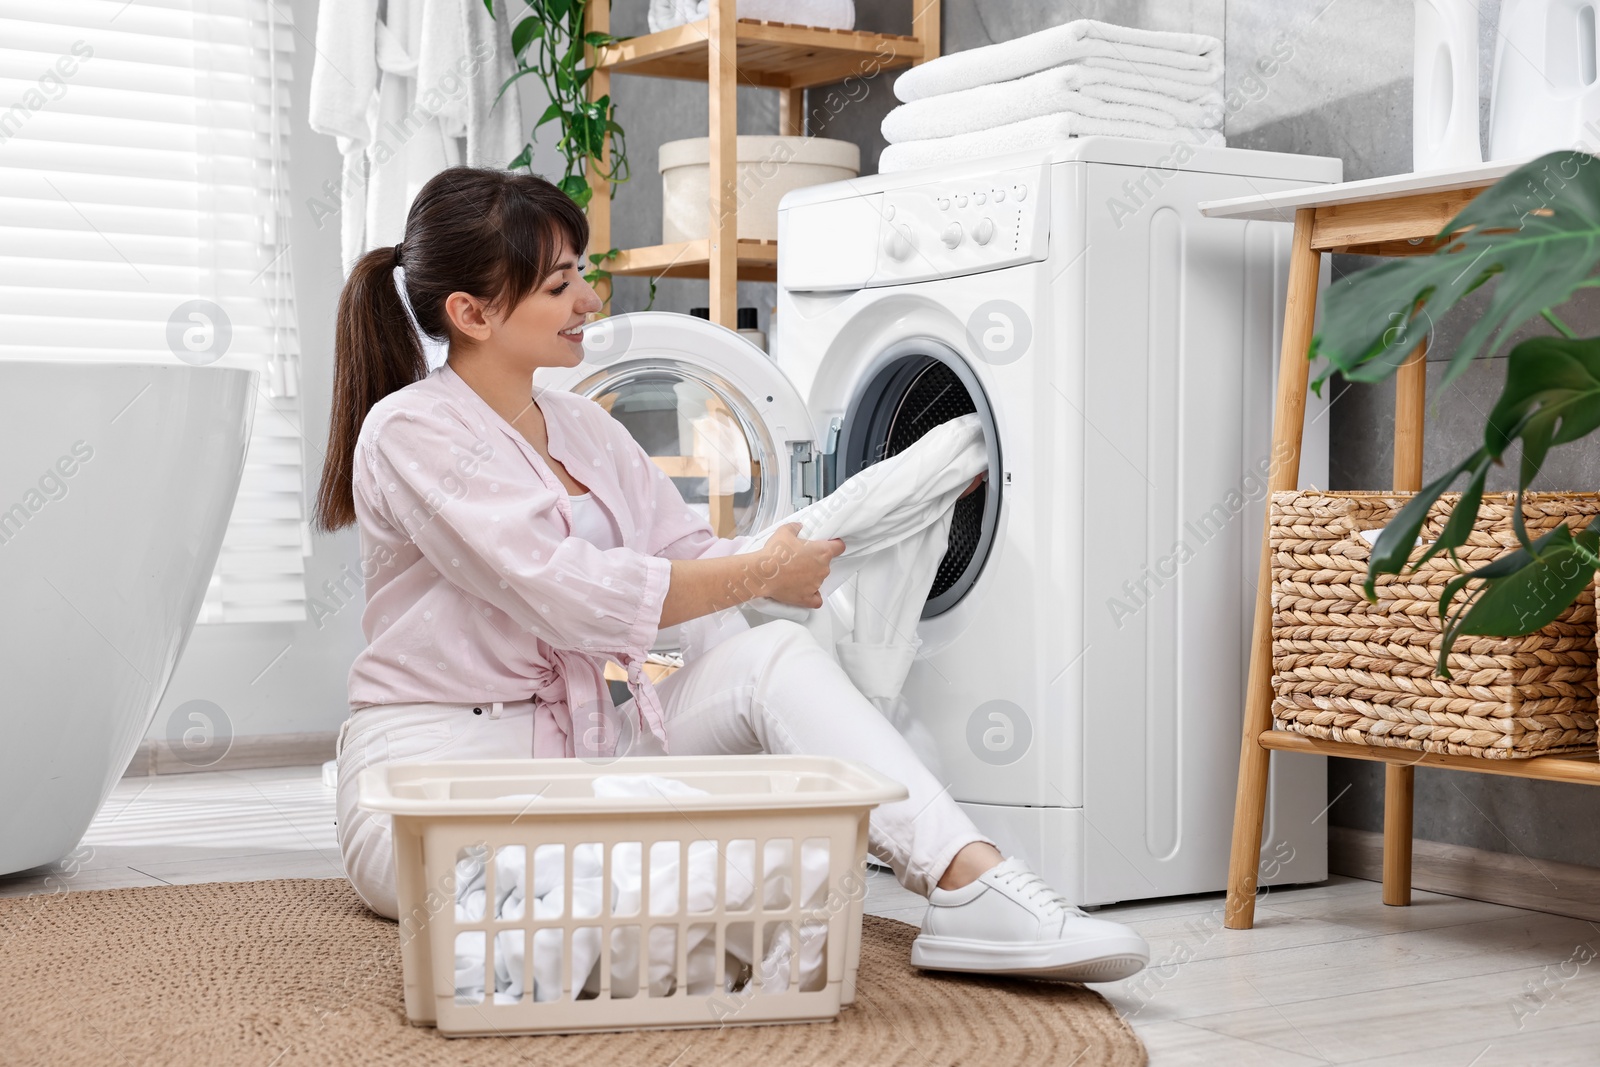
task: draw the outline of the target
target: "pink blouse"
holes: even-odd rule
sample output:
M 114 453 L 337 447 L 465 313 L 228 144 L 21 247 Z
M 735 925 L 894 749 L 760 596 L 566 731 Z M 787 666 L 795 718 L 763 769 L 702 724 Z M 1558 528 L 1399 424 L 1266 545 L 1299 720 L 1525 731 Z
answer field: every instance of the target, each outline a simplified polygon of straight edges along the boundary
M 586 485 L 618 523 L 625 547 L 602 549 L 573 533 L 568 492 L 536 450 L 445 362 L 423 379 L 382 398 L 364 419 L 355 451 L 354 495 L 367 600 L 361 623 L 369 646 L 355 658 L 347 683 L 352 711 L 375 704 L 536 700 L 534 756 L 614 755 L 623 729 L 650 729 L 665 746 L 661 705 L 640 666 L 657 637 L 657 625 L 670 580 L 670 559 L 719 557 L 741 552 L 751 538 L 720 539 L 620 423 L 595 402 L 565 391 L 540 389 L 536 398 L 547 425 L 549 454 Z M 638 723 L 621 723 L 602 675 L 607 658 L 626 669 Z

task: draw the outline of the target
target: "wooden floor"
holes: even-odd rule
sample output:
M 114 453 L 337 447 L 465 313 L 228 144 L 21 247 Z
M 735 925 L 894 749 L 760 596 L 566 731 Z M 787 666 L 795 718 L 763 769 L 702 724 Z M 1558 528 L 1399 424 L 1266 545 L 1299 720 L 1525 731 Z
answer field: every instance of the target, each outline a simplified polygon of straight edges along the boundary
M 1152 943 L 1152 965 L 1134 979 L 1098 987 L 1130 1020 L 1149 1047 L 1153 1066 L 1227 1064 L 1231 1067 L 1340 1063 L 1456 1067 L 1526 1067 L 1600 1062 L 1600 924 L 1418 891 L 1412 908 L 1384 907 L 1377 883 L 1338 878 L 1314 886 L 1268 891 L 1259 901 L 1252 931 L 1222 929 L 1222 893 L 1105 907 L 1097 914 L 1133 925 Z M 323 786 L 317 768 L 290 768 L 123 779 L 77 850 L 74 862 L 0 878 L 0 895 L 211 881 L 343 876 L 334 835 L 332 790 Z M 923 904 L 882 871 L 869 881 L 867 911 L 917 924 Z

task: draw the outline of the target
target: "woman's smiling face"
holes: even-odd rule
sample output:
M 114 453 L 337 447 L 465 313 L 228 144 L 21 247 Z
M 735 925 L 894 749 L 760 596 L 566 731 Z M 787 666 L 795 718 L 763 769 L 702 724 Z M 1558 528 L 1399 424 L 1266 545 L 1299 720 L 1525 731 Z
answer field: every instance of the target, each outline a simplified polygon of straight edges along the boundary
M 446 302 L 453 324 L 475 344 L 531 371 L 539 367 L 572 367 L 583 360 L 582 332 L 589 316 L 604 304 L 583 277 L 582 256 L 566 241 L 554 271 L 510 310 L 484 307 L 482 302 L 464 293 L 453 293 Z

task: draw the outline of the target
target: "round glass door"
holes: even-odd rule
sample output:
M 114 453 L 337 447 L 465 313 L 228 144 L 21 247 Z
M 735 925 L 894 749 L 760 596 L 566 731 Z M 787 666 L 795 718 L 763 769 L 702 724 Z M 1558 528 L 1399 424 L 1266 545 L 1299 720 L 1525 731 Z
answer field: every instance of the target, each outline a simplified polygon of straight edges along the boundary
M 719 537 L 732 537 L 761 530 L 775 518 L 780 459 L 750 400 L 722 377 L 682 361 L 658 357 L 631 365 L 620 364 L 581 381 L 571 390 L 598 403 L 619 421 L 674 483 L 689 506 L 705 517 Z

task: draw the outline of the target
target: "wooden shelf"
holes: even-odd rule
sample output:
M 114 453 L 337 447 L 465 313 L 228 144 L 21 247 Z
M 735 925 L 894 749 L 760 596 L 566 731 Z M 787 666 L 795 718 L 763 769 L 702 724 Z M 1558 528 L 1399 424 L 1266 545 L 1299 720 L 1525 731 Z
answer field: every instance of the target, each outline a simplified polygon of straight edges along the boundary
M 1600 784 L 1600 759 L 1595 752 L 1546 755 L 1512 759 L 1497 759 L 1443 754 L 1388 747 L 1378 747 L 1319 739 L 1284 730 L 1268 730 L 1259 735 L 1258 742 L 1263 749 L 1352 758 L 1405 766 L 1426 766 L 1506 776 L 1587 784 Z
M 1282 219 L 1292 210 L 1294 222 L 1289 257 L 1273 431 L 1274 466 L 1268 492 L 1297 488 L 1310 362 L 1305 356 L 1312 343 L 1323 255 L 1332 251 L 1355 251 L 1384 256 L 1416 255 L 1437 249 L 1436 235 L 1469 202 L 1519 164 L 1506 162 L 1454 170 L 1388 177 L 1200 204 L 1207 217 Z M 1600 786 L 1600 758 L 1593 752 L 1542 755 L 1511 759 L 1480 758 L 1323 740 L 1273 727 L 1273 560 L 1265 515 L 1246 691 L 1224 926 L 1244 930 L 1253 926 L 1271 757 L 1273 751 L 1361 759 L 1384 764 L 1383 904 L 1402 907 L 1410 903 L 1416 765 L 1476 773 Z M 1413 493 L 1423 487 L 1423 443 L 1426 406 L 1426 337 L 1395 370 L 1393 489 Z
M 709 238 L 693 241 L 621 250 L 606 268 L 614 275 L 709 279 L 711 258 Z M 740 239 L 736 244 L 736 259 L 740 280 L 775 282 L 777 266 L 777 241 Z
M 735 329 L 738 280 L 776 282 L 777 249 L 773 241 L 737 240 L 736 89 L 741 83 L 778 91 L 779 135 L 806 135 L 805 89 L 857 77 L 867 81 L 895 69 L 917 65 L 940 54 L 941 0 L 920 0 L 912 15 L 912 35 L 830 29 L 736 17 L 736 0 L 710 0 L 706 19 L 627 39 L 601 49 L 585 46 L 586 64 L 594 70 L 586 85 L 590 102 L 610 94 L 614 73 L 704 82 L 707 86 L 711 233 L 703 240 L 622 250 L 605 267 L 612 275 L 708 279 L 710 321 Z M 610 187 L 600 172 L 610 167 L 610 137 L 601 151 L 602 168 L 590 165 L 586 174 L 593 195 L 588 207 L 591 254 L 611 248 Z M 585 10 L 585 32 L 609 32 L 611 0 L 590 0 Z M 608 304 L 612 295 L 605 286 L 601 294 Z
M 924 44 L 914 36 L 862 31 L 829 29 L 750 19 L 735 20 L 736 47 L 734 60 L 740 82 L 775 89 L 807 88 L 837 82 L 853 74 L 861 77 L 911 65 L 924 56 Z M 711 30 L 709 18 L 650 34 L 635 37 L 599 51 L 597 67 L 610 72 L 705 82 L 708 78 Z

